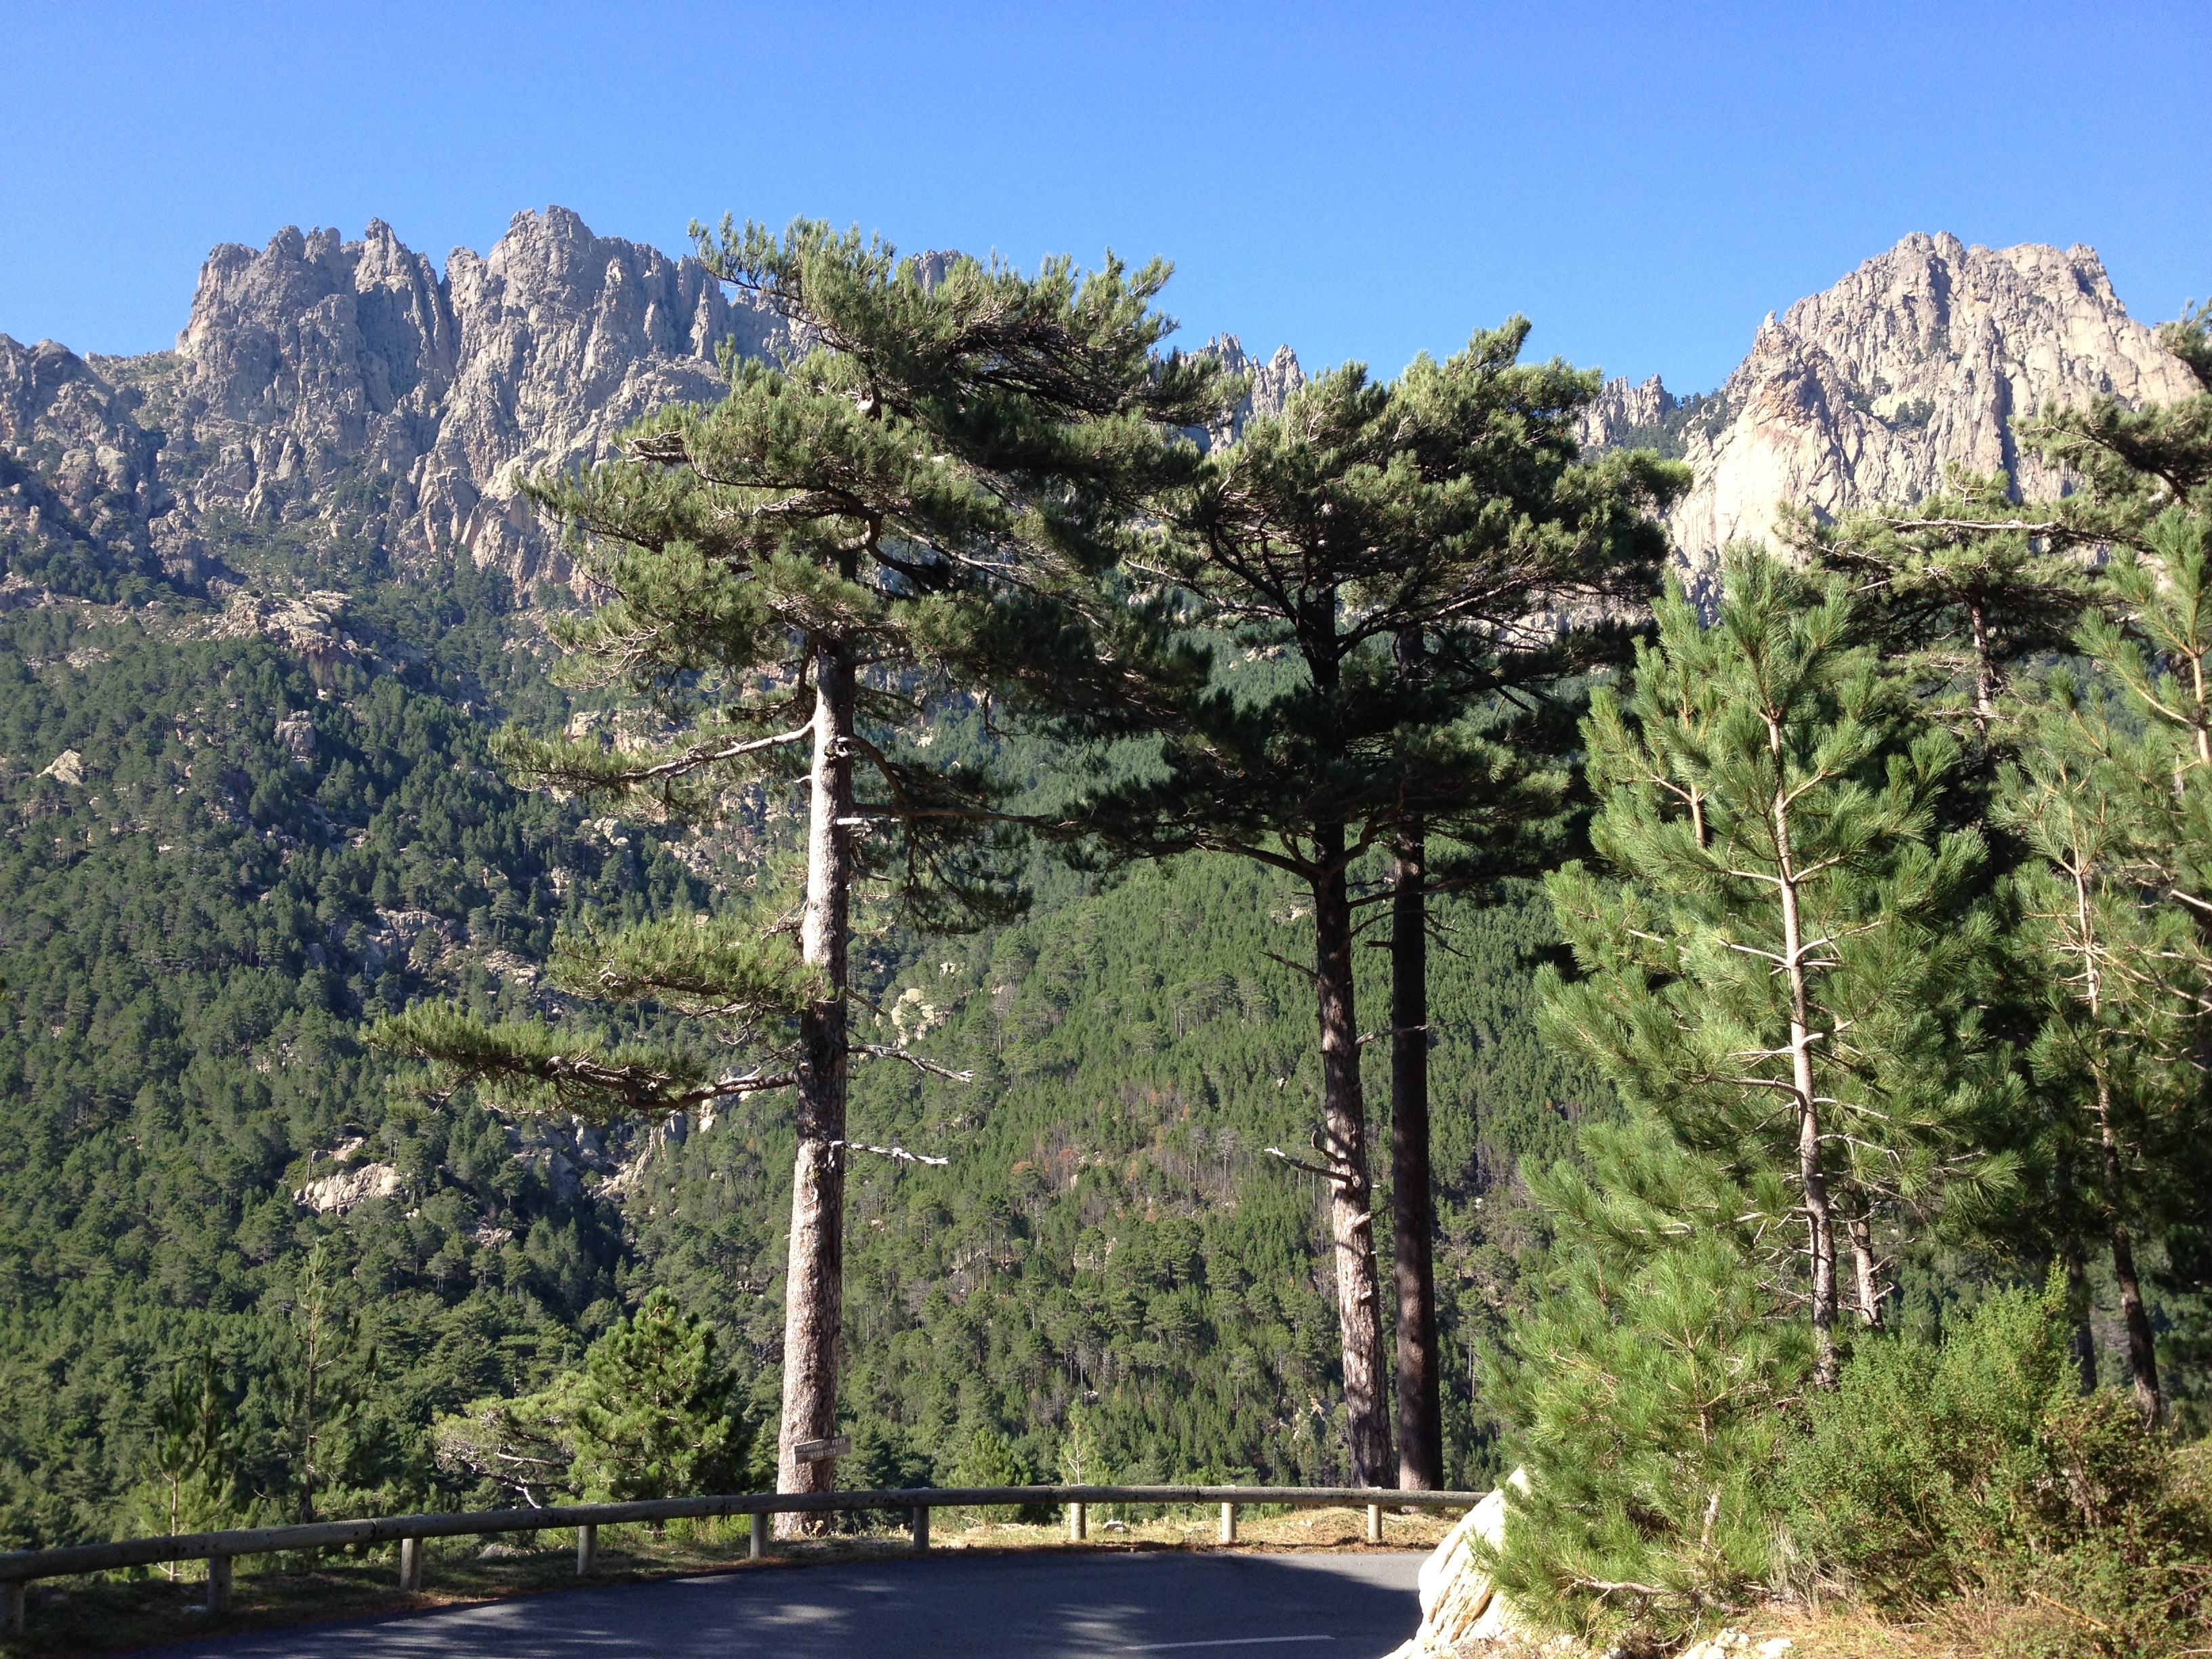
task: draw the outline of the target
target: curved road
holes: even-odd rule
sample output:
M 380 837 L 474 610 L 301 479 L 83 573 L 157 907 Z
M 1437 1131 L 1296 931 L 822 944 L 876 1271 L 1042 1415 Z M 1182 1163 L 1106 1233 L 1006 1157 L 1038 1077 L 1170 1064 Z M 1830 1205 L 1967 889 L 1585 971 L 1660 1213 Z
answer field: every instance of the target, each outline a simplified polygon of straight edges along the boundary
M 1376 1659 L 1411 1635 L 1419 1620 L 1415 1584 L 1422 1553 L 1379 1552 L 1338 1554 L 1029 1553 L 750 1570 L 652 1583 L 592 1588 L 390 1619 L 293 1627 L 153 1650 L 163 1659 L 682 1659 L 757 1655 L 784 1659 L 898 1656 L 898 1659 L 1025 1659 L 1147 1654 L 1167 1659 Z

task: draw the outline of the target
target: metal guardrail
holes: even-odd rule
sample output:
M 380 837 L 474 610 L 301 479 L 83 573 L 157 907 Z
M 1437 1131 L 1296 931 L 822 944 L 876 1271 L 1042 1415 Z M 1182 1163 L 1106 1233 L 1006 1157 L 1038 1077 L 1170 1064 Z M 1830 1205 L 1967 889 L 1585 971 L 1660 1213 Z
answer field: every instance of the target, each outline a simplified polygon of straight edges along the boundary
M 219 1612 L 228 1601 L 236 1557 L 398 1542 L 402 1589 L 422 1589 L 424 1539 L 505 1532 L 575 1529 L 579 1575 L 594 1571 L 599 1527 L 745 1514 L 752 1516 L 751 1555 L 758 1559 L 765 1547 L 769 1515 L 884 1510 L 908 1510 L 914 1548 L 928 1548 L 930 1510 L 940 1507 L 1065 1506 L 1071 1542 L 1086 1539 L 1089 1508 L 1101 1504 L 1220 1504 L 1222 1542 L 1236 1541 L 1237 1509 L 1249 1504 L 1367 1508 L 1368 1540 L 1379 1543 L 1383 1508 L 1470 1508 L 1486 1493 L 1360 1487 L 1291 1487 L 1078 1485 L 1015 1487 L 926 1488 L 811 1493 L 755 1493 L 457 1513 L 433 1513 L 232 1530 L 0 1553 L 0 1632 L 20 1635 L 24 1626 L 27 1584 L 34 1580 L 183 1560 L 209 1560 L 208 1610 Z

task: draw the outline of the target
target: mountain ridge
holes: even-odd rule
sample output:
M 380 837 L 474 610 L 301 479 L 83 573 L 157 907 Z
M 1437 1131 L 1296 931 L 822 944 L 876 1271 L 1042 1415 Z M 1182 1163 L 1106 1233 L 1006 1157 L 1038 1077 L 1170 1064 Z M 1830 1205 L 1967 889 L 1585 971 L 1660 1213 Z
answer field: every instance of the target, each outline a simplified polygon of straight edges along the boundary
M 226 243 L 210 252 L 174 351 L 112 358 L 0 337 L 0 544 L 9 556 L 0 606 L 36 602 L 41 586 L 112 597 L 135 576 L 222 592 L 246 580 L 209 551 L 209 530 L 236 522 L 295 525 L 325 518 L 376 543 L 401 569 L 458 556 L 503 572 L 520 594 L 569 574 L 559 542 L 518 494 L 521 477 L 604 459 L 622 427 L 664 403 L 717 396 L 721 345 L 758 356 L 791 343 L 781 319 L 720 283 L 696 259 L 594 233 L 569 209 L 519 213 L 488 254 L 456 247 L 441 271 L 378 219 L 357 239 L 287 227 L 261 249 Z M 2041 405 L 2111 395 L 2132 404 L 2188 395 L 2188 374 L 2125 309 L 2094 249 L 2029 244 L 1995 250 L 1917 232 L 1759 325 L 1746 358 L 1716 392 L 1680 399 L 1660 380 L 1607 381 L 1581 425 L 1592 448 L 1650 442 L 1690 462 L 1696 482 L 1668 516 L 1680 560 L 1693 580 L 1709 579 L 1730 540 L 1771 538 L 1785 501 L 1820 517 L 1930 493 L 1953 468 L 2005 473 L 2028 498 L 2063 493 L 2069 481 L 2017 449 L 2010 419 Z M 1288 345 L 1262 362 L 1224 334 L 1195 349 L 1252 378 L 1247 399 L 1206 444 L 1233 437 L 1251 414 L 1277 412 L 1305 377 Z
M 2072 481 L 2018 447 L 2010 421 L 2048 404 L 2080 404 L 2107 394 L 2130 404 L 2184 398 L 2197 389 L 2185 368 L 2158 345 L 2153 329 L 2129 316 L 2094 248 L 2027 244 L 1993 251 L 1945 234 L 1913 233 L 1832 285 L 1761 322 L 1747 356 L 1718 390 L 1679 400 L 1660 381 L 1609 380 L 1583 424 L 1583 441 L 1597 447 L 1656 441 L 1690 464 L 1695 483 L 1668 516 L 1680 560 L 1693 579 L 1710 578 L 1729 542 L 1772 539 L 1783 502 L 1807 508 L 1820 520 L 1885 501 L 1909 502 L 1939 489 L 1950 469 L 2006 475 L 2023 500 L 2063 495 Z

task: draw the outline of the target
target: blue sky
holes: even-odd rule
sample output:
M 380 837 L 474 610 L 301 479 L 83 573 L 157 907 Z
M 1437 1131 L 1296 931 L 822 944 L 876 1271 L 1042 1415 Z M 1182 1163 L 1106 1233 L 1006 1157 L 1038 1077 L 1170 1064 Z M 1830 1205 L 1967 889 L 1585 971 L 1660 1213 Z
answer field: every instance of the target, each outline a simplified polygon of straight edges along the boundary
M 486 249 L 517 209 L 565 204 L 599 231 L 678 247 L 690 217 L 817 216 L 881 231 L 904 247 L 995 248 L 1025 265 L 1044 252 L 1168 254 L 1179 267 L 1167 299 L 1191 343 L 1225 329 L 1262 353 L 1288 340 L 1310 366 L 1358 356 L 1386 373 L 1519 310 L 1536 321 L 1532 349 L 1694 391 L 1717 383 L 1741 355 L 1761 314 L 1824 286 L 1911 230 L 1950 229 L 1969 241 L 2093 244 L 2136 315 L 2160 319 L 2212 288 L 2212 4 L 1353 5 L 705 5 L 119 4 L 0 2 L 0 332 L 117 353 L 167 346 L 185 319 L 199 262 L 217 241 L 262 242 L 287 222 L 358 233 L 373 215 L 439 260 L 456 244 Z

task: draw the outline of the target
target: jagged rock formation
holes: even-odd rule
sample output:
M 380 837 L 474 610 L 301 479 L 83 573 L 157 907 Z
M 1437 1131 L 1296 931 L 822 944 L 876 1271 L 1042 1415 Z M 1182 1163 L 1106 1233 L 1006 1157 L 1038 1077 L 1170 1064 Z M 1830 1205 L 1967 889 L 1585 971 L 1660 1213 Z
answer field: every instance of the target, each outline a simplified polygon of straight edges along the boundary
M 1287 344 L 1279 345 L 1271 359 L 1263 363 L 1248 356 L 1236 335 L 1217 335 L 1192 354 L 1194 357 L 1212 357 L 1233 374 L 1248 377 L 1248 390 L 1224 425 L 1194 434 L 1205 447 L 1237 439 L 1252 416 L 1280 415 L 1289 398 L 1304 386 L 1304 376 L 1294 350 Z
M 2024 498 L 2055 497 L 2068 483 L 2018 447 L 2011 421 L 2050 402 L 2075 405 L 2107 393 L 2135 404 L 2186 397 L 2195 387 L 2183 367 L 2159 347 L 2149 328 L 2129 317 L 2094 250 L 2029 245 L 2001 250 L 1964 246 L 1954 236 L 1916 234 L 1759 327 L 1750 354 L 1717 393 L 1677 402 L 1656 379 L 1638 386 L 1610 382 L 1583 424 L 1586 442 L 1652 443 L 1689 461 L 1696 483 L 1670 516 L 1679 551 L 1693 573 L 1709 574 L 1730 541 L 1771 538 L 1780 503 L 1805 507 L 1821 518 L 1885 501 L 1910 501 L 1938 489 L 1951 467 L 2009 475 Z
M 133 418 L 131 396 L 112 385 L 77 355 L 49 340 L 27 347 L 0 333 L 0 538 L 24 538 L 79 544 L 109 560 L 141 563 L 154 551 L 150 522 L 172 504 L 156 464 L 161 439 Z
M 1644 441 L 1659 441 L 1667 420 L 1678 408 L 1678 401 L 1664 386 L 1659 375 L 1637 385 L 1621 378 L 1606 381 L 1578 424 L 1582 442 L 1591 447 L 1635 447 Z
M 109 518 L 148 526 L 173 570 L 193 568 L 196 529 L 224 511 L 251 520 L 294 522 L 325 516 L 343 501 L 363 530 L 401 556 L 459 551 L 503 568 L 520 584 L 564 573 L 543 528 L 514 494 L 522 475 L 598 459 L 620 428 L 665 402 L 716 396 L 722 343 L 757 356 L 781 337 L 781 323 L 746 302 L 732 301 L 699 262 L 591 232 L 572 211 L 520 214 L 488 256 L 456 249 L 442 276 L 379 220 L 356 242 L 287 228 L 260 251 L 226 244 L 210 255 L 175 352 L 85 361 L 49 342 L 27 349 L 0 335 L 0 440 L 11 454 L 9 512 L 34 532 L 69 514 L 66 532 L 95 538 Z
M 459 554 L 504 570 L 520 587 L 567 573 L 551 537 L 516 494 L 521 476 L 599 459 L 621 427 L 663 402 L 716 396 L 721 343 L 756 355 L 789 343 L 781 320 L 726 293 L 697 262 L 591 232 L 572 211 L 520 214 L 487 256 L 457 249 L 441 274 L 379 221 L 357 241 L 287 228 L 259 251 L 228 244 L 210 256 L 176 350 L 133 358 L 82 357 L 57 344 L 0 342 L 0 606 L 46 602 L 49 583 L 116 598 L 131 574 L 207 583 L 218 593 L 238 576 L 207 551 L 234 521 L 341 528 L 380 544 L 402 563 Z M 1915 235 L 1759 328 L 1750 355 L 1718 392 L 1678 401 L 1660 381 L 1608 383 L 1583 425 L 1590 444 L 1651 443 L 1690 461 L 1697 484 L 1672 515 L 1678 546 L 1693 572 L 1709 572 L 1730 539 L 1771 537 L 1779 502 L 1824 514 L 1927 494 L 1953 465 L 2008 471 L 2027 496 L 2055 495 L 2066 483 L 2019 453 L 2009 420 L 2047 401 L 2081 402 L 2106 392 L 2135 403 L 2186 395 L 2194 383 L 2125 311 L 2090 249 L 1965 247 L 1954 237 Z M 1277 413 L 1305 378 L 1287 345 L 1262 363 L 1226 334 L 1199 349 L 1251 380 L 1249 394 L 1221 429 L 1193 434 L 1206 444 L 1233 439 L 1253 415 Z M 953 255 L 927 253 L 925 277 L 939 277 Z

